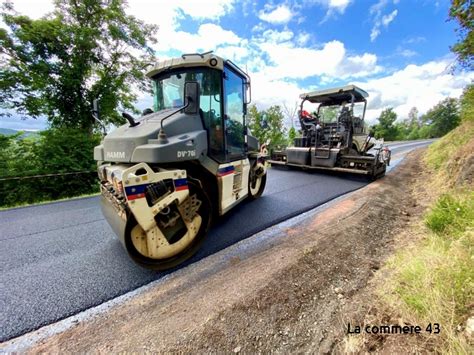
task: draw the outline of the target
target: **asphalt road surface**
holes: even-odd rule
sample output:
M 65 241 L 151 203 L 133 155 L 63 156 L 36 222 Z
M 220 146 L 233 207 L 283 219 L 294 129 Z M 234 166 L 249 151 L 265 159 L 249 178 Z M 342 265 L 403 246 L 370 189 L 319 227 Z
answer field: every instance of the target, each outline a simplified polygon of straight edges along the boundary
M 165 272 L 154 272 L 141 268 L 132 262 L 102 216 L 98 197 L 87 198 L 36 206 L 0 211 L 0 238 L 2 247 L 0 251 L 0 341 L 7 340 L 100 304 L 164 276 Z M 269 169 L 266 189 L 261 198 L 252 202 L 245 202 L 228 213 L 211 231 L 202 248 L 187 264 L 197 261 L 275 224 L 313 208 L 339 196 L 362 187 L 368 183 L 366 177 L 280 169 Z M 406 152 L 431 142 L 391 143 L 393 154 Z

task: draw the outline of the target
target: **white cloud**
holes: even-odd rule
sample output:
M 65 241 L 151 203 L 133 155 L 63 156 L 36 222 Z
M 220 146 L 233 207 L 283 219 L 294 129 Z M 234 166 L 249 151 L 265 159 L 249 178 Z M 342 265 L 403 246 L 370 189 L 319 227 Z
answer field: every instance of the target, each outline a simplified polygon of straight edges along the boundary
M 270 65 L 266 69 L 266 74 L 269 78 L 276 79 L 290 78 L 297 79 L 302 79 L 327 73 L 332 73 L 335 69 L 335 63 L 341 62 L 345 53 L 344 45 L 340 42 L 336 41 L 332 41 L 325 44 L 322 49 L 314 49 L 299 47 L 294 47 L 289 43 L 282 44 L 266 43 L 261 44 L 260 48 L 267 54 L 271 61 Z
M 347 7 L 351 4 L 352 0 L 309 0 L 309 2 L 317 3 L 327 8 L 327 11 L 324 18 L 323 19 L 320 23 L 321 24 L 325 22 L 331 18 L 332 17 L 338 14 L 344 14 L 345 11 Z
M 280 5 L 270 11 L 270 6 L 266 5 L 264 10 L 260 11 L 259 18 L 264 21 L 268 22 L 272 24 L 285 24 L 289 22 L 292 18 L 294 14 L 292 12 L 287 5 Z
M 417 55 L 419 54 L 415 51 L 408 49 L 404 49 L 400 47 L 398 49 L 397 47 L 396 55 L 399 55 L 406 58 L 410 58 Z
M 364 53 L 363 55 L 347 56 L 340 64 L 337 69 L 337 74 L 338 72 L 340 78 L 359 78 L 374 75 L 380 72 L 383 68 L 377 64 L 377 55 L 369 53 Z
M 371 31 L 370 36 L 371 41 L 374 42 L 381 32 L 381 28 L 388 28 L 389 24 L 394 20 L 398 13 L 397 9 L 393 10 L 391 13 L 383 15 L 383 11 L 390 2 L 389 0 L 379 0 L 378 2 L 370 7 L 369 13 L 373 18 L 374 24 Z M 393 0 L 393 4 L 397 4 L 399 0 Z
M 225 29 L 218 25 L 210 23 L 206 23 L 199 26 L 197 33 L 190 33 L 182 31 L 175 31 L 172 35 L 162 38 L 158 45 L 159 49 L 166 51 L 173 49 L 186 53 L 201 51 L 215 50 L 218 46 L 229 45 L 236 45 L 242 43 L 246 44 L 246 40 L 243 40 L 233 32 Z
M 412 36 L 414 37 L 409 37 L 404 40 L 403 43 L 410 44 L 414 44 L 421 43 L 426 41 L 426 38 L 422 36 Z
M 433 61 L 420 65 L 415 65 L 411 64 L 387 76 L 356 83 L 366 90 L 370 94 L 367 115 L 368 120 L 373 123 L 383 109 L 389 107 L 393 107 L 398 116 L 402 119 L 407 117 L 410 109 L 415 106 L 422 115 L 440 101 L 447 97 L 459 97 L 462 93 L 464 87 L 474 79 L 474 72 L 467 72 L 451 75 L 449 67 L 452 62 L 451 58 L 437 61 Z
M 223 46 L 218 48 L 215 53 L 220 56 L 226 59 L 229 59 L 235 62 L 243 62 L 243 59 L 248 57 L 249 55 L 249 49 L 245 46 L 226 45 L 228 46 Z
M 380 31 L 378 26 L 374 26 L 371 31 L 370 38 L 372 42 L 374 42 L 376 38 L 380 35 Z
M 308 2 L 312 3 L 316 3 L 321 5 L 327 8 L 329 12 L 333 13 L 337 12 L 341 14 L 343 14 L 348 6 L 352 3 L 353 0 L 309 0 Z
M 219 20 L 219 18 L 233 11 L 233 8 L 235 0 L 175 0 L 171 1 L 167 0 L 129 0 L 127 13 L 135 16 L 146 23 L 155 24 L 159 26 L 157 36 L 158 42 L 157 49 L 160 55 L 172 48 L 186 52 L 193 48 L 214 49 L 216 44 L 213 34 L 211 33 L 209 45 L 205 45 L 204 41 L 194 34 L 187 34 L 180 30 L 180 21 L 186 15 L 197 21 L 205 21 L 209 22 Z M 192 41 L 198 39 L 196 44 L 177 41 Z M 217 35 L 219 39 L 223 36 L 222 31 L 218 31 Z M 202 26 L 198 29 L 205 32 L 207 27 L 201 29 Z
M 242 2 L 241 0 L 242 8 L 242 12 L 245 17 L 249 16 L 251 14 L 256 12 L 257 4 L 258 6 L 258 1 L 256 0 L 243 0 Z
M 385 15 L 383 16 L 381 20 L 381 24 L 385 27 L 389 27 L 387 26 L 394 20 L 398 13 L 398 10 L 395 10 L 390 13 L 391 14 Z
M 311 37 L 310 33 L 302 32 L 301 33 L 300 32 L 296 38 L 296 41 L 299 46 L 303 46 L 308 42 Z
M 154 0 L 152 1 L 148 1 L 149 5 L 154 5 L 158 3 L 168 6 L 174 6 L 178 8 L 186 14 L 190 16 L 195 19 L 217 19 L 227 14 L 232 11 L 233 7 L 234 0 L 174 0 L 170 2 L 169 0 L 164 0 L 158 1 Z M 135 6 L 136 0 L 133 0 L 129 2 Z
M 351 0 L 329 0 L 328 5 L 329 8 L 342 14 L 350 3 L 351 3 Z
M 176 24 L 176 20 L 184 14 L 198 20 L 216 20 L 232 11 L 234 0 L 175 0 L 171 1 L 167 0 L 130 0 L 128 3 L 128 12 L 134 15 L 140 19 L 150 23 L 156 24 L 160 26 L 167 26 L 171 23 Z
M 265 30 L 266 28 L 265 24 L 260 22 L 261 23 L 259 23 L 252 28 L 252 32 L 260 32 Z
M 288 30 L 279 31 L 273 30 L 266 30 L 266 31 L 262 33 L 261 38 L 256 38 L 257 41 L 261 41 L 273 43 L 277 43 L 286 42 L 292 39 L 294 36 L 293 32 Z
M 277 42 L 264 42 L 259 44 L 259 48 L 268 56 L 270 62 L 264 69 L 266 75 L 273 80 L 289 78 L 292 79 L 305 79 L 311 77 L 324 75 L 328 77 L 342 79 L 363 77 L 374 74 L 381 70 L 377 63 L 377 57 L 373 54 L 366 53 L 360 56 L 353 56 L 347 55 L 345 47 L 343 43 L 338 41 L 332 41 L 324 44 L 322 48 L 318 49 L 303 47 L 297 47 L 291 42 L 275 43 Z
M 294 104 L 295 100 L 299 100 L 299 96 L 303 91 L 294 81 L 274 80 L 269 79 L 264 73 L 251 73 L 253 101 L 260 110 L 265 109 L 273 105 L 280 105 L 282 108 L 284 104 L 290 107 Z

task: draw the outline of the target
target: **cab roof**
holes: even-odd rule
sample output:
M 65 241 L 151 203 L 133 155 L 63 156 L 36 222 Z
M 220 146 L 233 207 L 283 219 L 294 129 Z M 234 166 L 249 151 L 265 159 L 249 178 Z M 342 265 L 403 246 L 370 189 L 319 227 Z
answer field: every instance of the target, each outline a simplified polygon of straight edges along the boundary
M 325 105 L 334 104 L 340 104 L 343 102 L 351 102 L 352 94 L 354 97 L 354 102 L 364 102 L 368 96 L 369 96 L 367 92 L 358 87 L 354 85 L 345 85 L 347 86 L 333 88 L 305 93 L 301 94 L 299 98 L 304 99 L 313 103 L 320 103 Z
M 180 57 L 168 59 L 156 62 L 153 67 L 146 75 L 151 78 L 163 72 L 173 69 L 189 67 L 204 66 L 221 70 L 223 70 L 225 60 L 211 52 L 207 52 L 205 53 L 198 53 L 184 54 Z

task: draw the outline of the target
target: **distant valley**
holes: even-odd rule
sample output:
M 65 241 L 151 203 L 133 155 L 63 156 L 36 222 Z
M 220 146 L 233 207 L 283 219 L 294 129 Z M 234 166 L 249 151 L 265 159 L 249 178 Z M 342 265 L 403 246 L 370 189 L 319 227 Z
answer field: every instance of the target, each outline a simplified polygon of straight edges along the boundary
M 38 136 L 40 131 L 33 131 L 21 130 L 17 130 L 6 128 L 0 128 L 0 134 L 10 136 L 8 135 L 13 135 L 18 133 L 19 132 L 23 132 L 23 135 L 21 135 L 21 138 L 24 138 Z

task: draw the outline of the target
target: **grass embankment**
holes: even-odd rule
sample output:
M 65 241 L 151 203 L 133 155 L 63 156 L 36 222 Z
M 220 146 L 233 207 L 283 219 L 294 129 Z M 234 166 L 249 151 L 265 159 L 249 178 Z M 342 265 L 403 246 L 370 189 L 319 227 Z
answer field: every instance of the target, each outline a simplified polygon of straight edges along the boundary
M 442 331 L 438 334 L 423 333 L 426 338 L 425 350 L 434 350 L 451 353 L 468 353 L 471 340 L 465 329 L 468 318 L 473 317 L 474 263 L 473 249 L 474 245 L 474 192 L 472 180 L 474 161 L 474 117 L 471 109 L 459 127 L 435 143 L 428 149 L 425 161 L 431 175 L 425 186 L 426 192 L 432 196 L 433 201 L 425 213 L 421 222 L 413 228 L 412 235 L 420 236 L 407 247 L 397 253 L 386 265 L 392 276 L 380 288 L 379 293 L 386 304 L 407 323 L 426 326 L 438 322 Z M 466 116 L 466 108 L 462 111 Z

